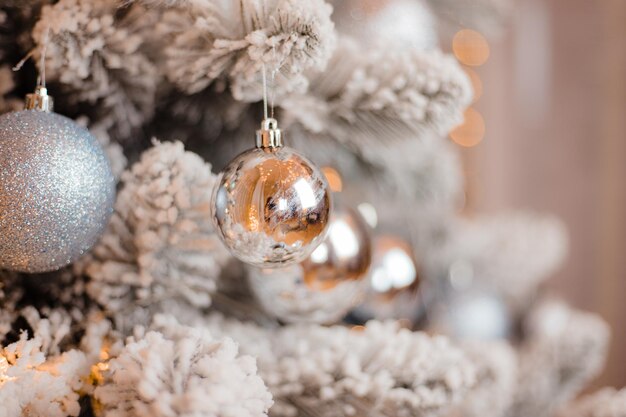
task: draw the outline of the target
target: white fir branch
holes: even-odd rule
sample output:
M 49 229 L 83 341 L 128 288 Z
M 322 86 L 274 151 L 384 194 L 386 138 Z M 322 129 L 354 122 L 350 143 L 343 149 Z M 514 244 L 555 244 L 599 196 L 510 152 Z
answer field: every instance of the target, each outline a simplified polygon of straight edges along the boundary
M 90 373 L 90 365 L 85 354 L 78 350 L 71 350 L 60 355 L 49 358 L 42 352 L 42 341 L 37 338 L 30 339 L 23 333 L 18 341 L 0 349 L 0 417 L 57 417 L 78 416 L 80 412 L 79 396 L 84 380 Z
M 197 308 L 210 306 L 211 295 L 216 289 L 218 276 L 229 257 L 214 231 L 210 213 L 211 194 L 216 177 L 211 171 L 211 167 L 195 154 L 185 151 L 181 143 L 155 143 L 154 147 L 145 152 L 136 164 L 122 176 L 122 189 L 118 194 L 114 213 L 108 229 L 82 267 L 90 279 L 88 286 L 88 294 L 110 312 L 128 311 L 138 306 L 150 306 L 161 301 L 179 301 Z
M 507 412 L 513 401 L 517 387 L 518 358 L 517 354 L 511 345 L 505 341 L 467 341 L 462 343 L 462 348 L 476 368 L 477 382 L 476 386 L 457 408 L 460 414 L 467 417 L 503 417 Z
M 574 402 L 564 409 L 558 415 L 562 417 L 626 417 L 626 389 L 617 390 L 614 388 L 604 388 L 592 394 L 585 396 L 579 400 Z
M 293 94 L 282 99 L 279 103 L 288 122 L 295 121 L 303 125 L 311 133 L 328 136 L 358 151 L 370 146 L 378 148 L 391 145 L 394 141 L 413 139 L 424 131 L 445 134 L 454 126 L 462 121 L 463 112 L 472 99 L 472 89 L 468 78 L 454 58 L 435 51 L 403 50 L 376 48 L 364 48 L 351 39 L 343 37 L 329 64 L 330 71 L 318 72 L 310 75 L 310 90 L 305 94 Z
M 96 388 L 95 397 L 102 406 L 104 417 L 216 417 L 220 416 L 261 417 L 267 415 L 267 411 L 272 404 L 272 398 L 263 381 L 258 375 L 254 358 L 239 354 L 237 344 L 228 338 L 215 338 L 203 328 L 181 326 L 174 319 L 161 320 L 157 317 L 158 326 L 143 334 L 139 333 L 129 339 L 118 355 L 109 361 L 103 385 Z
M 275 329 L 263 328 L 254 324 L 225 319 L 213 314 L 206 324 L 212 333 L 230 336 L 240 344 L 242 352 L 257 357 L 260 374 L 267 383 L 276 403 L 269 413 L 274 416 L 293 416 L 303 412 L 302 406 L 326 410 L 331 415 L 354 414 L 360 406 L 382 416 L 438 416 L 468 393 L 475 383 L 475 369 L 463 352 L 443 337 L 411 332 L 393 323 L 370 322 L 363 328 L 351 329 L 345 326 L 291 325 Z
M 306 88 L 306 80 L 301 73 L 308 69 L 323 69 L 333 49 L 335 40 L 334 26 L 330 18 L 332 7 L 322 0 L 301 1 L 297 0 L 243 0 L 239 2 L 197 0 L 189 2 L 178 2 L 180 7 L 164 11 L 158 30 L 170 39 L 165 48 L 165 72 L 169 80 L 187 93 L 199 92 L 218 79 L 228 80 L 235 99 L 247 101 L 258 101 L 262 96 L 261 76 L 264 66 L 269 80 L 274 72 L 276 78 L 273 86 L 275 92 L 288 92 Z
M 571 400 L 599 373 L 606 359 L 610 333 L 608 325 L 597 315 L 574 310 L 557 301 L 544 301 L 536 307 L 526 321 L 525 336 L 524 342 L 519 351 L 519 378 L 514 403 L 506 416 L 510 417 L 547 417 Z
M 120 4 L 118 0 L 61 0 L 55 4 L 43 6 L 39 21 L 35 25 L 32 35 L 36 44 L 35 57 L 39 58 L 45 47 L 46 53 L 45 69 L 47 81 L 56 81 L 65 87 L 68 101 L 96 107 L 99 117 L 106 118 L 118 137 L 127 138 L 135 128 L 139 127 L 153 115 L 157 86 L 160 78 L 159 71 L 142 51 L 145 33 L 141 33 L 128 21 L 116 17 Z
M 557 218 L 530 212 L 517 211 L 478 216 L 468 219 L 448 219 L 448 235 L 440 247 L 432 246 L 429 255 L 425 261 L 431 268 L 445 274 L 455 265 L 471 268 L 471 279 L 484 290 L 492 291 L 502 297 L 514 311 L 519 311 L 528 305 L 542 283 L 554 273 L 564 260 L 568 244 L 566 231 L 562 222 Z

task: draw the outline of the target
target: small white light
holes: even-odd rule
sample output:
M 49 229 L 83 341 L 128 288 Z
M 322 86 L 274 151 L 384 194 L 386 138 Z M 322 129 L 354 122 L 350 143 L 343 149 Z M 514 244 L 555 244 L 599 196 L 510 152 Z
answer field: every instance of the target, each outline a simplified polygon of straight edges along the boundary
M 356 255 L 359 249 L 359 243 L 353 231 L 347 223 L 343 220 L 337 219 L 331 225 L 329 231 L 329 238 L 333 243 L 336 253 L 339 258 L 350 258 Z
M 294 184 L 294 188 L 299 197 L 302 208 L 306 209 L 314 207 L 318 204 L 317 203 L 315 195 L 311 187 L 303 177 Z
M 369 203 L 362 203 L 357 206 L 358 211 L 371 228 L 376 228 L 378 221 L 377 211 L 373 205 Z

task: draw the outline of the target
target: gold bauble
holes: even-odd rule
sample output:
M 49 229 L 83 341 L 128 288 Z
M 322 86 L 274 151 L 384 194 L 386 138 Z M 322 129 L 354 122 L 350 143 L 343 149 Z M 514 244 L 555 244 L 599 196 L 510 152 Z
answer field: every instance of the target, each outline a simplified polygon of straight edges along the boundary
M 373 260 L 368 276 L 368 287 L 366 296 L 362 304 L 357 307 L 354 313 L 356 317 L 364 321 L 372 318 L 381 319 L 403 319 L 414 320 L 417 315 L 421 304 L 419 291 L 420 287 L 419 265 L 415 258 L 411 245 L 399 237 L 390 235 L 382 235 L 374 239 Z
M 331 216 L 328 234 L 324 240 L 306 260 L 299 264 L 279 269 L 251 269 L 249 276 L 251 289 L 265 311 L 269 314 L 285 322 L 333 323 L 340 319 L 362 299 L 366 285 L 366 279 L 371 260 L 371 243 L 368 226 L 356 211 L 349 209 L 336 209 Z
M 331 207 L 330 191 L 325 177 L 313 163 L 293 149 L 282 146 L 280 132 L 274 119 L 266 119 L 258 135 L 257 147 L 241 154 L 231 161 L 220 175 L 214 198 L 213 212 L 218 234 L 232 254 L 243 262 L 260 267 L 280 267 L 303 261 L 322 242 L 327 229 Z

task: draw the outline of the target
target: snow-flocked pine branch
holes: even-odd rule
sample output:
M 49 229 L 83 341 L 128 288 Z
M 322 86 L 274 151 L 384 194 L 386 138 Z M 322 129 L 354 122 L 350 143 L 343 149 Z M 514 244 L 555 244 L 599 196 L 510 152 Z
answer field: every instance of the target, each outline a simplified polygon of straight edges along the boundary
M 626 389 L 617 390 L 613 388 L 604 388 L 592 394 L 585 396 L 579 400 L 572 403 L 559 413 L 559 416 L 566 417 L 626 417 Z
M 118 138 L 127 138 L 138 127 L 151 117 L 154 111 L 157 87 L 160 79 L 159 70 L 143 52 L 142 47 L 148 35 L 135 26 L 135 20 L 119 16 L 119 0 L 62 0 L 55 4 L 44 6 L 39 20 L 35 26 L 32 35 L 36 44 L 36 58 L 46 49 L 45 71 L 49 81 L 58 81 L 64 88 L 68 102 L 94 107 L 94 116 L 106 122 Z
M 526 321 L 525 340 L 519 351 L 519 378 L 514 403 L 506 416 L 513 417 L 547 417 L 576 396 L 592 378 L 596 376 L 603 366 L 607 352 L 610 332 L 606 323 L 597 315 L 573 310 L 562 303 L 555 301 L 544 301 L 532 313 Z
M 257 357 L 260 374 L 267 383 L 276 403 L 270 411 L 272 416 L 285 416 L 304 415 L 314 409 L 327 416 L 358 415 L 367 411 L 380 416 L 437 416 L 462 399 L 475 384 L 475 369 L 460 349 L 454 346 L 444 337 L 434 337 L 400 328 L 397 323 L 370 322 L 363 328 L 351 329 L 345 326 L 291 325 L 273 329 L 212 315 L 205 323 L 212 333 L 226 335 L 239 342 L 242 352 Z
M 211 195 L 216 177 L 211 171 L 211 167 L 195 154 L 184 150 L 183 145 L 178 143 L 155 143 L 154 147 L 145 152 L 136 164 L 122 176 L 123 187 L 118 194 L 114 213 L 108 229 L 84 265 L 85 273 L 92 279 L 88 285 L 88 292 L 106 311 L 114 313 L 133 310 L 137 307 L 156 308 L 160 302 L 179 301 L 192 307 L 200 308 L 209 306 L 222 267 L 229 257 L 214 231 L 210 213 Z
M 322 0 L 303 1 L 291 0 L 273 0 L 229 2 L 214 2 L 206 0 L 196 0 L 187 2 L 170 2 L 178 7 L 165 11 L 159 24 L 159 31 L 170 39 L 165 47 L 165 72 L 169 80 L 187 93 L 199 92 L 217 80 L 227 81 L 235 98 L 246 101 L 257 101 L 262 97 L 261 76 L 264 66 L 269 80 L 271 73 L 276 73 L 275 91 L 287 92 L 307 88 L 303 72 L 308 69 L 322 69 L 333 51 L 335 36 L 333 24 L 330 18 L 332 8 Z
M 182 326 L 174 320 L 161 320 L 157 328 L 130 338 L 117 356 L 108 362 L 108 370 L 104 375 L 104 383 L 95 389 L 95 397 L 102 407 L 104 417 L 190 417 L 197 416 L 212 417 L 225 416 L 258 417 L 266 416 L 269 408 L 272 404 L 272 398 L 263 381 L 257 374 L 255 359 L 250 356 L 239 354 L 236 343 L 228 338 L 215 338 L 204 329 Z
M 296 121 L 313 135 L 327 136 L 355 151 L 367 156 L 384 145 L 388 146 L 399 140 L 413 140 L 426 132 L 433 132 L 443 135 L 462 120 L 464 110 L 471 100 L 472 90 L 469 80 L 454 58 L 443 54 L 439 51 L 398 50 L 378 48 L 365 49 L 353 40 L 342 37 L 329 65 L 332 71 L 316 72 L 310 75 L 310 90 L 305 94 L 292 94 L 279 101 L 284 117 L 290 122 Z

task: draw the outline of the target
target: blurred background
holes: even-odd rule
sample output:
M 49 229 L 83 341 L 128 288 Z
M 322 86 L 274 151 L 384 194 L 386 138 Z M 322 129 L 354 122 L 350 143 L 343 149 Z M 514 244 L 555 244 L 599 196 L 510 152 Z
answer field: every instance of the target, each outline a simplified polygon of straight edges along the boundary
M 516 2 L 509 22 L 499 35 L 482 37 L 481 33 L 459 29 L 453 39 L 443 41 L 466 67 L 477 91 L 477 99 L 466 115 L 466 123 L 450 135 L 462 149 L 467 177 L 466 212 L 491 212 L 511 208 L 527 208 L 556 214 L 566 222 L 570 235 L 569 259 L 548 285 L 575 306 L 599 313 L 612 325 L 613 333 L 609 362 L 592 388 L 605 385 L 626 386 L 626 44 L 626 0 L 521 0 Z

